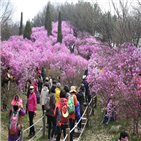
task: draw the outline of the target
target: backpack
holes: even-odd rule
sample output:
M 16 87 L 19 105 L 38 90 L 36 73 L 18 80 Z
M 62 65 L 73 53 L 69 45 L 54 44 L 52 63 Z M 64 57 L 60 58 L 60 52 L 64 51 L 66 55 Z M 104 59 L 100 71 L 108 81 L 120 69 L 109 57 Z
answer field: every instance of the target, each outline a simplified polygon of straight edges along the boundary
M 19 131 L 20 131 L 21 127 L 20 125 L 21 119 L 20 112 L 19 114 L 20 110 L 19 108 L 17 111 L 13 111 L 15 110 L 13 108 L 12 111 L 9 124 L 8 127 L 9 134 L 13 136 L 17 136 Z
M 63 98 L 59 103 L 59 108 L 58 106 L 56 110 L 57 112 L 57 127 L 59 125 L 60 127 L 62 123 L 64 125 L 66 123 L 68 123 L 69 119 L 69 109 L 68 111 L 69 108 L 67 102 L 64 102 Z
M 44 107 L 46 111 L 50 110 L 51 106 L 50 108 L 50 96 L 49 96 L 45 99 L 45 103 Z
M 74 99 L 73 100 L 74 96 L 73 94 L 72 98 L 70 95 L 68 100 L 69 110 L 69 114 L 71 114 L 75 112 Z

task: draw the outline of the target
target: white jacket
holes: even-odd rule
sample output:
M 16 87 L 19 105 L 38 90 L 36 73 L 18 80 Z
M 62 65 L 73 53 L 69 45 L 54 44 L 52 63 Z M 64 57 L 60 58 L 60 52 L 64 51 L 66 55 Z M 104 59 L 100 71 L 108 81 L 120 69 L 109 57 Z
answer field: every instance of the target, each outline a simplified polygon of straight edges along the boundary
M 42 88 L 40 100 L 41 105 L 45 105 L 45 98 L 49 96 L 49 89 L 45 86 Z

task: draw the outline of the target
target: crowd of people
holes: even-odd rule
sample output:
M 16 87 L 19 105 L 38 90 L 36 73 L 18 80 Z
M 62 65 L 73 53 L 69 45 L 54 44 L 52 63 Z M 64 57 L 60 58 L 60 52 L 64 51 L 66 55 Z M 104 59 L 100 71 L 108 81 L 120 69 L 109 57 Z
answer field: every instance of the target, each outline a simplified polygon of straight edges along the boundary
M 86 102 L 90 102 L 91 98 L 89 90 L 89 86 L 87 80 L 87 76 L 83 74 L 82 80 L 79 87 L 75 86 L 70 87 L 66 84 L 63 88 L 61 84 L 60 75 L 59 77 L 58 75 L 56 79 L 50 75 L 46 77 L 44 77 L 43 68 L 42 71 L 36 68 L 37 74 L 35 78 L 34 82 L 32 83 L 31 79 L 28 79 L 26 83 L 27 85 L 27 97 L 26 112 L 24 109 L 22 104 L 22 100 L 19 95 L 15 95 L 11 103 L 13 107 L 10 111 L 10 118 L 8 128 L 9 133 L 8 138 L 9 141 L 13 141 L 18 139 L 20 135 L 20 131 L 21 127 L 20 124 L 21 120 L 21 116 L 28 114 L 29 120 L 29 126 L 33 126 L 30 128 L 29 135 L 25 138 L 28 139 L 32 138 L 35 134 L 35 129 L 33 125 L 33 119 L 36 115 L 37 105 L 39 102 L 42 108 L 43 115 L 45 114 L 47 118 L 46 122 L 46 126 L 48 129 L 48 141 L 58 141 L 60 140 L 62 129 L 64 138 L 66 135 L 66 128 L 70 127 L 70 131 L 75 126 L 75 122 L 80 120 L 79 124 L 78 125 L 78 131 L 81 131 L 81 121 L 80 119 L 84 111 L 84 103 Z M 112 99 L 110 98 L 107 105 L 107 109 L 103 119 L 100 125 L 104 123 L 106 119 L 108 120 L 106 124 L 110 124 L 109 123 L 113 117 L 114 120 L 116 120 L 115 114 L 114 116 L 113 113 L 114 108 L 112 104 Z M 125 133 L 121 132 L 121 136 L 118 141 L 128 141 L 128 134 L 124 132 Z M 73 141 L 75 133 L 74 130 L 70 133 L 70 141 Z

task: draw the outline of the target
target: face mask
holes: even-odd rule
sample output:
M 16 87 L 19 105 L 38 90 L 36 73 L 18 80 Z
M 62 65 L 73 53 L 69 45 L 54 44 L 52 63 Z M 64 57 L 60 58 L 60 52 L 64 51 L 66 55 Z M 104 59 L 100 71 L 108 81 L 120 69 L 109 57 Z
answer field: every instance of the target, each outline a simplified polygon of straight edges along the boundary
M 17 111 L 18 110 L 18 106 L 13 106 L 14 111 Z

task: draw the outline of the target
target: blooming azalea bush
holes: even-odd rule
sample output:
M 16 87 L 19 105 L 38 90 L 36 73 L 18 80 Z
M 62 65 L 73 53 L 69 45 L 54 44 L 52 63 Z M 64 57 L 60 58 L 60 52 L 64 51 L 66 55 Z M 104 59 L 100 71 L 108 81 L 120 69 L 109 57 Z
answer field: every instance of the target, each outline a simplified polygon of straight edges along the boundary
M 117 48 L 113 48 L 109 49 L 109 55 L 105 54 L 105 59 L 103 59 L 103 55 L 98 58 L 93 54 L 90 59 L 89 62 L 89 73 L 88 80 L 90 85 L 91 91 L 91 92 L 95 92 L 99 95 L 101 96 L 102 100 L 101 102 L 103 106 L 103 110 L 105 106 L 106 107 L 108 99 L 111 97 L 116 108 L 116 112 L 119 112 L 122 116 L 123 118 L 126 114 L 126 117 L 131 119 L 133 127 L 133 132 L 138 132 L 138 127 L 140 115 L 141 103 L 141 91 L 138 91 L 137 86 L 137 77 L 141 71 L 141 52 L 137 47 L 133 46 L 129 43 L 126 43 Z M 99 64 L 104 67 L 104 71 L 100 73 L 99 72 L 98 68 Z
M 26 71 L 28 70 L 29 77 L 34 78 L 34 77 L 36 73 L 36 67 L 50 67 L 58 69 L 62 72 L 61 73 L 62 82 L 72 85 L 73 84 L 74 86 L 77 80 L 74 78 L 76 77 L 76 73 L 81 76 L 83 75 L 85 68 L 87 65 L 87 60 L 77 54 L 77 50 L 74 54 L 70 54 L 70 52 L 67 46 L 73 43 L 74 43 L 76 39 L 73 35 L 73 30 L 72 26 L 68 23 L 66 22 L 62 22 L 62 32 L 64 37 L 63 40 L 62 44 L 58 43 L 57 42 L 57 33 L 58 23 L 53 23 L 53 31 L 51 36 L 47 37 L 47 32 L 44 27 L 40 27 L 32 28 L 33 32 L 31 36 L 31 40 L 25 39 L 24 40 L 22 36 L 11 36 L 8 41 L 3 41 L 1 44 L 1 64 L 2 72 L 8 67 L 6 66 L 11 66 L 12 76 L 13 74 L 16 78 L 17 82 L 21 89 L 24 85 L 24 83 L 26 79 Z M 71 81 L 67 81 L 68 78 Z

